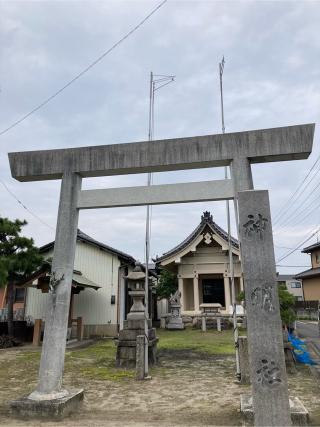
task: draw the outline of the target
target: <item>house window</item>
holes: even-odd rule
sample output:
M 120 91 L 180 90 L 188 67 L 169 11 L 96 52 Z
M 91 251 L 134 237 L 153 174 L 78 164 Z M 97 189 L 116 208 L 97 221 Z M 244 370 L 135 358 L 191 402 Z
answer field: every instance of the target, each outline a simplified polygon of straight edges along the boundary
M 15 291 L 15 300 L 13 301 L 18 302 L 24 302 L 25 294 L 25 288 L 16 288 Z
M 291 282 L 290 285 L 291 288 L 301 288 L 301 283 L 299 282 Z
M 315 256 L 316 263 L 319 264 L 320 264 L 320 255 L 318 252 Z

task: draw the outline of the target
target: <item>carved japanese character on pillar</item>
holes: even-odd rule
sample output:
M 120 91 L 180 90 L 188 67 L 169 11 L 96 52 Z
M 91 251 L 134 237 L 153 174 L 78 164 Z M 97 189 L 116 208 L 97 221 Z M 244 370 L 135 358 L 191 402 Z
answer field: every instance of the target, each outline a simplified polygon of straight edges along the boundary
M 256 372 L 257 376 L 257 382 L 261 384 L 263 386 L 269 388 L 277 386 L 282 382 L 281 377 L 281 372 L 279 368 L 276 364 L 274 360 L 269 360 L 266 358 L 264 358 L 260 360 L 259 366 Z
M 251 292 L 250 296 L 250 300 L 253 306 L 257 306 L 258 308 L 263 310 L 267 312 L 272 312 L 275 308 L 273 304 L 273 286 L 271 285 L 266 285 L 268 286 L 260 287 L 255 287 Z
M 264 234 L 268 221 L 268 219 L 263 217 L 260 213 L 259 213 L 255 215 L 249 214 L 248 216 L 248 220 L 243 226 L 245 229 L 245 234 L 248 239 L 251 240 L 258 238 L 263 241 Z
M 49 292 L 51 293 L 55 293 L 55 289 L 58 284 L 64 279 L 64 274 L 59 278 L 56 277 L 56 272 L 52 272 L 50 275 L 49 288 Z

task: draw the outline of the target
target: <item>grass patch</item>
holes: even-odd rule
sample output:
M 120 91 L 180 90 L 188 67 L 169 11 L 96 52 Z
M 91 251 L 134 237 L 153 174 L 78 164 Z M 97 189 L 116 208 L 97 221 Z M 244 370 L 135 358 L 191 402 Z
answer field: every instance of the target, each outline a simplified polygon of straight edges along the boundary
M 227 330 L 222 332 L 218 332 L 214 330 L 209 330 L 205 333 L 198 329 L 186 328 L 185 330 L 177 331 L 170 331 L 162 329 L 157 329 L 157 335 L 159 338 L 158 348 L 168 350 L 190 350 L 202 353 L 215 354 L 234 354 L 234 347 L 232 330 Z
M 116 348 L 114 341 L 109 339 L 105 340 L 102 340 L 86 348 L 67 352 L 66 363 L 66 373 L 71 373 L 78 372 L 80 375 L 93 380 L 106 380 L 117 381 L 135 377 L 135 370 L 127 370 L 115 368 Z

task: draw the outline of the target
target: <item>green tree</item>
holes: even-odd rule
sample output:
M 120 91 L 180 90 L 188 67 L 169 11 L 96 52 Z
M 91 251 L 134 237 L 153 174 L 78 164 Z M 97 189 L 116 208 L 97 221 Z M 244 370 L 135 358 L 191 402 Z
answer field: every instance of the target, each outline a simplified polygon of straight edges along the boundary
M 167 299 L 171 296 L 170 295 L 175 293 L 178 287 L 178 283 L 177 276 L 171 272 L 167 270 L 162 270 L 160 274 L 160 278 L 158 283 L 156 287 L 157 298 L 160 299 Z
M 296 320 L 296 314 L 294 310 L 295 302 L 295 296 L 288 292 L 288 291 L 285 284 L 281 284 L 278 288 L 279 299 L 280 307 L 280 311 L 282 322 L 287 326 L 288 326 Z
M 14 331 L 13 326 L 13 308 L 15 292 L 15 288 L 21 280 L 31 273 L 41 265 L 43 259 L 38 250 L 34 245 L 33 239 L 21 236 L 20 234 L 23 226 L 27 225 L 28 222 L 19 220 L 11 221 L 7 218 L 0 217 L 0 286 L 7 286 L 8 329 L 8 335 L 13 336 Z
M 283 324 L 287 326 L 294 322 L 296 319 L 296 315 L 294 310 L 295 302 L 295 296 L 288 292 L 285 284 L 281 284 L 278 286 L 278 290 L 280 309 L 280 313 Z M 237 301 L 245 301 L 245 294 L 243 290 L 237 297 Z

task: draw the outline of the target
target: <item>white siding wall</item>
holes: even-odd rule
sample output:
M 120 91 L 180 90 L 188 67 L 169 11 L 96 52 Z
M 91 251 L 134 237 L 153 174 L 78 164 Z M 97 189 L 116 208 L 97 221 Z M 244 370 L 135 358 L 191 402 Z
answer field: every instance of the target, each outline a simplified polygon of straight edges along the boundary
M 85 243 L 79 242 L 77 245 L 75 261 L 75 269 L 80 270 L 83 275 L 101 287 L 98 291 L 90 289 L 86 289 L 79 294 L 74 296 L 74 317 L 82 316 L 84 320 L 84 324 L 96 325 L 109 323 L 113 324 L 117 324 L 118 272 L 120 262 L 117 257 Z M 116 303 L 111 306 L 111 295 L 115 295 L 116 299 Z
M 74 269 L 80 270 L 83 275 L 101 287 L 99 290 L 87 289 L 74 296 L 74 300 L 73 317 L 82 316 L 85 325 L 117 324 L 118 284 L 118 271 L 120 264 L 117 256 L 108 253 L 88 244 L 81 242 L 77 242 L 76 249 Z M 26 308 L 26 316 L 30 316 L 34 319 L 40 318 L 45 319 L 46 303 L 48 295 L 43 293 L 39 290 L 29 288 L 27 293 Z M 115 295 L 116 303 L 111 306 L 111 295 Z M 52 257 L 52 251 L 45 256 Z

